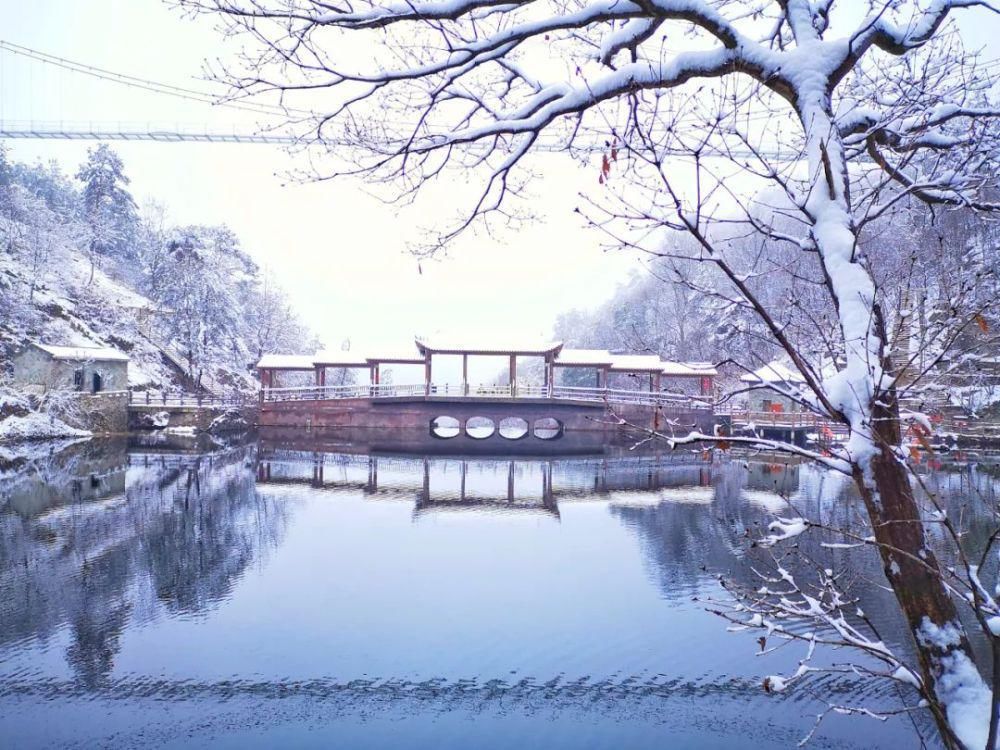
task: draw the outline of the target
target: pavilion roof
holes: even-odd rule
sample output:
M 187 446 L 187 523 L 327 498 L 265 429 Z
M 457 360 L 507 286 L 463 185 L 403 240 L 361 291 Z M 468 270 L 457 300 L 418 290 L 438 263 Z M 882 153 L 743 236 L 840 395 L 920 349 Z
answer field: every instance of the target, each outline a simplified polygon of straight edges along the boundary
M 570 349 L 562 348 L 555 359 L 555 366 L 603 367 L 609 367 L 612 363 L 613 357 L 608 350 L 590 349 Z
M 415 341 L 416 347 L 421 353 L 448 354 L 503 355 L 541 356 L 558 354 L 562 347 L 562 342 L 532 340 L 500 341 L 493 341 L 487 340 L 471 342 L 464 342 L 446 339 L 426 338 L 417 337 Z
M 610 370 L 621 372 L 645 372 L 658 373 L 662 372 L 665 363 L 661 361 L 658 355 L 613 354 Z
M 264 354 L 255 366 L 259 369 L 292 370 L 310 370 L 314 369 L 313 357 L 309 355 Z
M 365 353 L 354 351 L 321 351 L 311 357 L 315 367 L 368 367 L 370 364 Z
M 366 358 L 369 363 L 414 364 L 423 364 L 425 361 L 424 355 L 415 348 L 407 347 L 397 349 L 390 349 L 374 352 L 368 352 Z
M 661 363 L 663 365 L 662 374 L 669 376 L 687 376 L 694 377 L 713 376 L 718 374 L 717 370 L 711 363 L 703 362 L 677 362 L 665 361 Z

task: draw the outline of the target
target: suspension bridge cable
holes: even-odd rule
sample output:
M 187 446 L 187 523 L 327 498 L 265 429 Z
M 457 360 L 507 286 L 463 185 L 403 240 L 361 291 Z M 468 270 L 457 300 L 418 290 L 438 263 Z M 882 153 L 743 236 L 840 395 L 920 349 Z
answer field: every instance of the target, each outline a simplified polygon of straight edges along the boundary
M 269 115 L 286 115 L 290 114 L 316 116 L 312 111 L 259 102 L 226 100 L 207 92 L 146 79 L 71 60 L 0 39 L 0 49 L 21 56 L 43 63 L 112 83 L 155 93 L 217 106 Z

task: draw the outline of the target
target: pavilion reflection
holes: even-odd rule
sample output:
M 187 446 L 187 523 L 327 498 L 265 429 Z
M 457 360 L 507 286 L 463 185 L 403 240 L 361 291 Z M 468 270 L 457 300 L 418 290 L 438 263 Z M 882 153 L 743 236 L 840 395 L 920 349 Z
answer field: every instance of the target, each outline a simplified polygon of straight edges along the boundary
M 361 492 L 370 499 L 412 500 L 416 517 L 432 511 L 463 510 L 541 512 L 558 518 L 560 502 L 607 501 L 620 505 L 658 503 L 667 500 L 685 502 L 711 502 L 715 475 L 712 459 L 693 453 L 675 455 L 659 454 L 629 458 L 602 456 L 557 458 L 539 457 L 410 456 L 306 451 L 261 448 L 256 471 L 258 484 L 307 485 L 327 491 Z

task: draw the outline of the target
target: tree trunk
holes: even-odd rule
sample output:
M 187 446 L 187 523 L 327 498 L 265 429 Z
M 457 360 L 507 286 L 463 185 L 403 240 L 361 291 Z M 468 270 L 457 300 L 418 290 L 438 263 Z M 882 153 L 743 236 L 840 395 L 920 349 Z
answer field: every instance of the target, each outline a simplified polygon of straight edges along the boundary
M 879 548 L 885 574 L 906 619 L 915 643 L 923 681 L 929 695 L 938 697 L 937 682 L 957 653 L 974 662 L 971 647 L 960 621 L 954 602 L 944 584 L 939 564 L 932 549 L 928 546 L 918 504 L 913 492 L 908 471 L 896 452 L 901 440 L 898 406 L 894 390 L 881 395 L 880 405 L 873 412 L 875 451 L 867 472 L 859 466 L 854 469 L 854 479 L 866 507 Z M 947 747 L 963 748 L 947 720 L 946 707 L 941 700 L 929 700 L 929 708 Z M 939 627 L 954 626 L 960 634 L 958 643 L 944 644 L 930 642 L 920 635 L 928 622 Z
M 907 468 L 897 452 L 902 440 L 896 386 L 881 391 L 880 383 L 892 382 L 887 333 L 872 274 L 858 258 L 858 232 L 851 213 L 849 177 L 843 144 L 839 137 L 828 92 L 824 92 L 817 98 L 800 100 L 800 118 L 806 135 L 813 186 L 806 203 L 814 218 L 813 233 L 840 322 L 847 363 L 844 373 L 857 404 L 834 404 L 844 410 L 844 416 L 861 446 L 864 436 L 871 435 L 869 453 L 853 460 L 853 477 L 863 499 L 881 555 L 885 573 L 912 634 L 930 709 L 944 743 L 950 748 L 963 748 L 947 718 L 947 701 L 955 696 L 943 695 L 938 682 L 943 675 L 966 659 L 974 665 L 973 653 L 933 551 L 926 545 L 924 528 Z M 943 643 L 949 639 L 925 637 L 934 628 L 954 628 L 954 643 Z

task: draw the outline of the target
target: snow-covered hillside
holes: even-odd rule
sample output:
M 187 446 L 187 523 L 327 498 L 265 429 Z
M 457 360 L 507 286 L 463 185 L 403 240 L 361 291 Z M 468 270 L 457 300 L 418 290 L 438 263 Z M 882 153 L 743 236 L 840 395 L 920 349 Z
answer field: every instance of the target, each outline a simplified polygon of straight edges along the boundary
M 186 384 L 183 370 L 166 356 L 150 335 L 151 331 L 142 321 L 156 307 L 155 303 L 97 268 L 92 283 L 88 283 L 89 269 L 86 260 L 69 248 L 63 248 L 64 256 L 48 270 L 45 280 L 37 285 L 32 305 L 18 305 L 19 315 L 4 316 L 0 321 L 0 359 L 10 356 L 27 343 L 32 342 L 86 346 L 112 346 L 130 355 L 129 384 L 131 388 L 179 388 Z M 9 254 L 0 253 L 0 287 L 15 294 L 31 285 L 31 271 Z
M 129 383 L 130 389 L 234 391 L 255 389 L 253 366 L 262 351 L 295 351 L 313 337 L 302 327 L 280 291 L 276 290 L 226 227 L 168 226 L 161 208 L 140 213 L 131 198 L 120 159 L 105 145 L 92 150 L 87 162 L 71 180 L 57 166 L 10 163 L 0 149 L 0 379 L 9 368 L 10 357 L 29 342 L 114 347 L 130 356 Z

